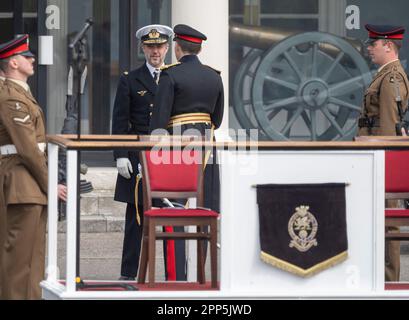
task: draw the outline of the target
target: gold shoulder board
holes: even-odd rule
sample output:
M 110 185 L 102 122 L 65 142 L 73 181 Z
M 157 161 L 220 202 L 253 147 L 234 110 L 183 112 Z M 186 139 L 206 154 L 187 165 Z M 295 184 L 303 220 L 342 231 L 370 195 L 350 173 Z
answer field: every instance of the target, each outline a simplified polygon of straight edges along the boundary
M 181 64 L 181 62 L 177 62 L 172 64 L 162 66 L 160 69 L 162 70 L 166 70 L 170 68 Z

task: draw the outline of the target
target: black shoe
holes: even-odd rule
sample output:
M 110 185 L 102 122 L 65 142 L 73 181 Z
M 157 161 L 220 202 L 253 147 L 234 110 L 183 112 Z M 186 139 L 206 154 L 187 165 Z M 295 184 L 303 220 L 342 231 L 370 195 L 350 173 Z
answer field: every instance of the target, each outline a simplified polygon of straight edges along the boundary
M 120 276 L 118 280 L 123 281 L 135 281 L 135 277 L 121 276 Z

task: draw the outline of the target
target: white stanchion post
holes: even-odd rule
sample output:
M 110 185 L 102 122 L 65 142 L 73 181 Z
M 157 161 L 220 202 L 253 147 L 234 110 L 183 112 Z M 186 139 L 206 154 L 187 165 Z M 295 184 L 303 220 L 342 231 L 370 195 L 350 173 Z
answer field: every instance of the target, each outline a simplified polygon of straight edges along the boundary
M 77 165 L 78 167 L 77 155 L 78 151 L 72 150 L 67 152 L 67 189 L 67 228 L 66 235 L 67 239 L 66 266 L 66 283 L 67 293 L 71 293 L 76 291 L 76 246 L 77 238 L 76 234 L 77 230 L 77 178 Z
M 49 178 L 48 185 L 48 260 L 46 272 L 48 281 L 57 281 L 58 273 L 57 257 L 58 229 L 58 196 L 57 192 L 58 178 L 58 146 L 50 143 L 48 146 L 48 174 Z
M 384 291 L 385 285 L 385 261 L 384 257 L 385 251 L 385 194 L 385 150 L 379 150 L 375 152 L 374 167 L 374 172 L 373 174 L 375 182 L 373 184 L 373 193 L 375 194 L 374 213 L 374 219 L 376 222 L 374 225 L 373 235 L 374 239 L 374 253 L 373 257 L 374 273 L 374 277 L 373 281 L 375 285 L 374 289 L 378 292 Z

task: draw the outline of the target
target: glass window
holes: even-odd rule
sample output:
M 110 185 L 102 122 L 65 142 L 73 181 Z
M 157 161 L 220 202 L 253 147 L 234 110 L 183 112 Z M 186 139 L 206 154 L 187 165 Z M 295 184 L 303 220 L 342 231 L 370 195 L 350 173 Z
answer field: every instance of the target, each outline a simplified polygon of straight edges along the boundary
M 9 0 L 2 0 L 0 3 L 0 38 L 3 42 L 13 39 L 15 32 L 15 18 L 20 17 L 18 21 L 20 25 L 18 28 L 22 33 L 30 34 L 30 49 L 34 54 L 38 54 L 37 35 L 38 22 L 37 19 L 37 0 L 26 0 L 19 3 L 17 1 Z M 28 82 L 34 95 L 37 93 L 37 84 L 38 82 L 37 77 L 31 77 Z M 39 66 L 35 65 L 36 74 Z M 22 7 L 17 5 L 22 3 Z M 19 9 L 19 12 L 15 11 Z
M 0 21 L 1 39 L 4 39 L 5 42 L 8 39 L 12 39 L 13 37 L 13 19 L 7 18 L 2 18 Z
M 301 1 L 297 0 L 287 0 L 283 1 L 261 1 L 260 6 L 261 4 L 261 12 L 264 14 L 270 13 L 277 14 L 283 13 L 292 14 L 299 14 L 318 13 L 318 0 L 305 0 Z
M 298 32 L 301 30 L 312 30 L 310 31 L 318 30 L 318 19 L 301 19 L 303 18 L 295 19 L 289 19 L 277 18 L 273 19 L 269 18 L 261 18 L 261 25 L 264 26 L 279 29 L 294 30 L 294 32 Z
M 24 12 L 37 13 L 37 0 L 24 0 L 23 3 L 23 8 Z
M 14 0 L 4 0 L 0 1 L 0 12 L 12 12 L 14 7 Z
M 238 14 L 242 14 L 243 12 L 244 0 L 230 0 L 229 5 L 230 16 L 231 15 Z

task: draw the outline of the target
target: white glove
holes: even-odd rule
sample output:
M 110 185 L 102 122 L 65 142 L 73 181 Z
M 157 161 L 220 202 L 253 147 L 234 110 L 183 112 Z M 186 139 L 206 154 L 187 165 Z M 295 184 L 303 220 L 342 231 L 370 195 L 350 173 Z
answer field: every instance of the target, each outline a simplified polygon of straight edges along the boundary
M 130 179 L 131 177 L 131 173 L 133 173 L 133 170 L 132 165 L 129 159 L 127 158 L 118 158 L 116 163 L 118 172 L 121 176 L 127 179 Z

